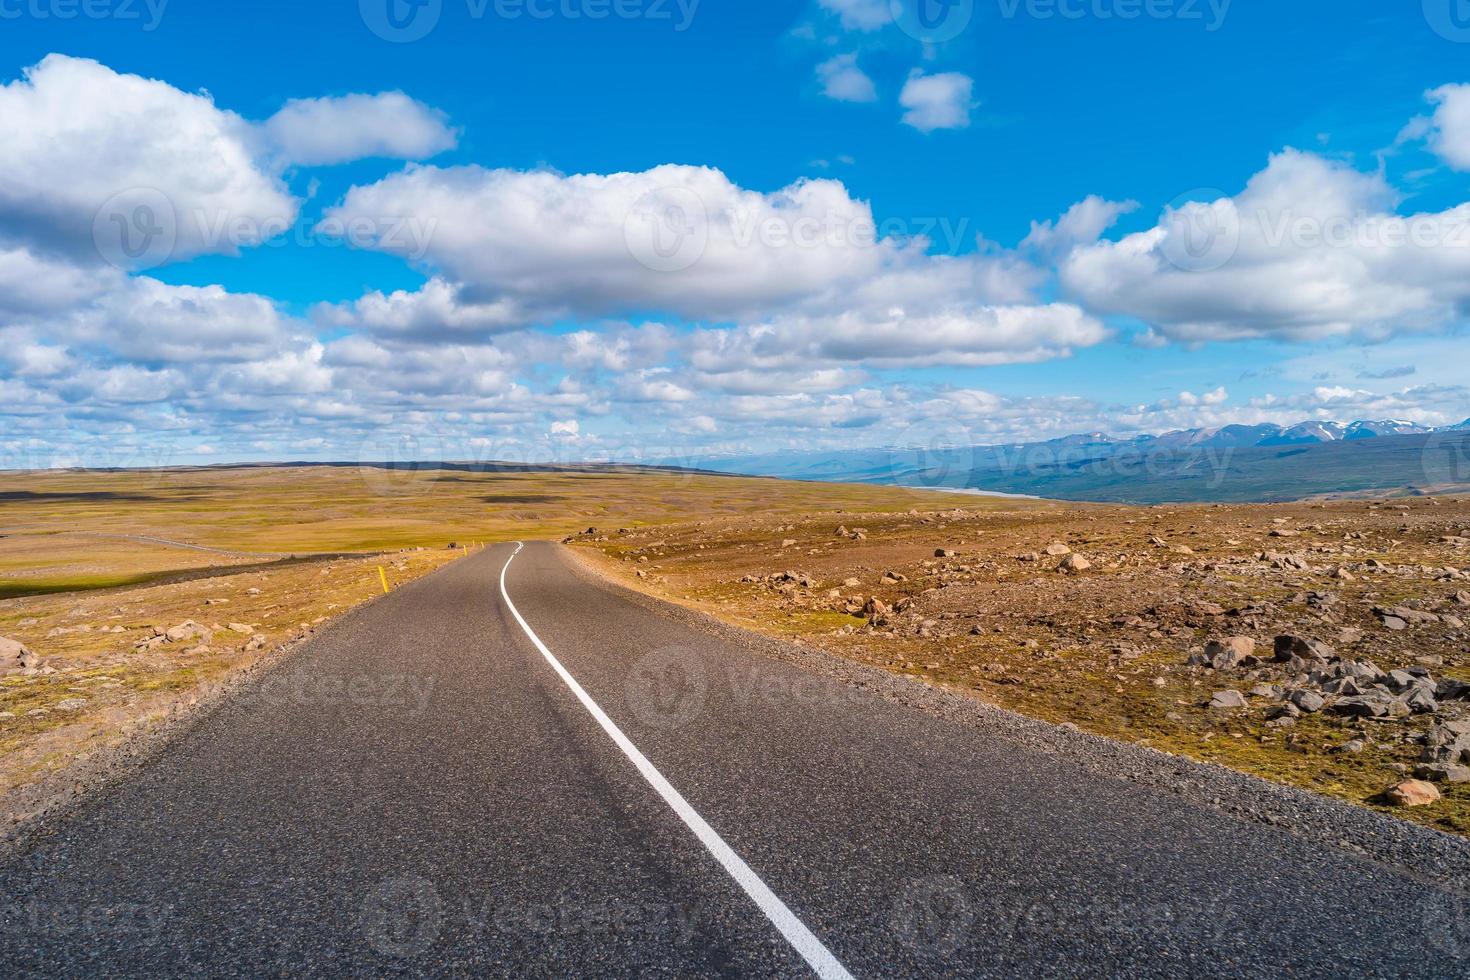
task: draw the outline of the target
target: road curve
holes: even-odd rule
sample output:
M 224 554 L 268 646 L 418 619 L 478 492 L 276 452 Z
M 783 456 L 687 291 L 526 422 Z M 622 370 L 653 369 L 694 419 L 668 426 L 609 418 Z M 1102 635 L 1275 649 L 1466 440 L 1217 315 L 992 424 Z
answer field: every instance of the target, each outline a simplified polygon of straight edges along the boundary
M 724 975 L 938 976 L 1123 974 L 1461 976 L 1470 965 L 1470 906 L 1411 873 L 1124 781 L 770 659 L 735 641 L 719 639 L 588 581 L 555 545 L 491 547 L 350 614 L 224 704 L 131 778 L 79 807 L 0 866 L 0 976 L 93 974 Z

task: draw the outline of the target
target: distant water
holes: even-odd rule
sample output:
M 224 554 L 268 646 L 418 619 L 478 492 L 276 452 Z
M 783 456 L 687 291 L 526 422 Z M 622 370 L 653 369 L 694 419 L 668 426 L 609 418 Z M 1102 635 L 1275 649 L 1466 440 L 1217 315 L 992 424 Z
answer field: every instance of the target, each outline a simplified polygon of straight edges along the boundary
M 918 486 L 898 485 L 905 489 L 917 490 L 986 497 L 1036 500 L 1047 499 L 1040 496 L 969 488 L 955 488 L 940 486 Z

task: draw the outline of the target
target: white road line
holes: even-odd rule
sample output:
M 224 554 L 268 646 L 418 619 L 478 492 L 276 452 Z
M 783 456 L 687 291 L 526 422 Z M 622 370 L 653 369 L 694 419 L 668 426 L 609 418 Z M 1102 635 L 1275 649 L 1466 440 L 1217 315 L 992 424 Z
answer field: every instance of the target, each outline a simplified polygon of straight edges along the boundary
M 504 602 L 527 636 L 579 700 L 650 784 L 743 889 L 819 977 L 852 980 L 852 976 L 823 944 L 722 839 L 626 736 L 556 658 L 524 620 L 509 596 L 506 586 L 506 575 L 511 563 L 525 546 L 518 541 L 516 549 L 502 568 L 500 586 Z

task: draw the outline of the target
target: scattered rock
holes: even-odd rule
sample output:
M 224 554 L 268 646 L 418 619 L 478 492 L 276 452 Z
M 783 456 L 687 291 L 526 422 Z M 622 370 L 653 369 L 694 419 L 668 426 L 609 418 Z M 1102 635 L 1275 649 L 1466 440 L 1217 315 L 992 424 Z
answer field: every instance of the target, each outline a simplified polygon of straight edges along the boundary
M 20 642 L 9 638 L 0 637 L 0 674 L 22 670 L 37 669 L 42 666 L 41 658 Z
M 1060 542 L 1053 542 L 1046 547 L 1045 554 L 1054 557 L 1060 557 L 1070 555 L 1072 551 L 1070 547 Z
M 167 642 L 174 643 L 195 639 L 200 639 L 208 642 L 212 637 L 212 631 L 191 620 L 187 621 L 163 631 L 162 635 Z
M 1382 693 L 1375 692 L 1353 697 L 1343 697 L 1328 709 L 1334 714 L 1369 719 L 1376 719 L 1407 716 L 1412 712 L 1405 703 Z
M 1218 640 L 1212 640 L 1206 644 L 1204 656 L 1208 665 L 1217 670 L 1231 669 L 1240 666 L 1248 659 L 1254 659 L 1255 641 L 1249 636 L 1233 636 Z
M 1470 766 L 1451 764 L 1421 764 L 1416 768 L 1415 773 L 1420 779 L 1436 782 L 1456 784 L 1470 782 Z
M 1069 574 L 1075 574 L 1089 569 L 1093 566 L 1090 561 L 1078 554 L 1072 553 L 1067 556 L 1058 566 L 1059 571 Z
M 1391 805 L 1399 807 L 1416 807 L 1430 805 L 1441 799 L 1440 791 L 1431 783 L 1415 779 L 1402 781 L 1389 789 L 1384 795 Z
M 1324 662 L 1336 659 L 1337 653 L 1333 648 L 1323 643 L 1293 635 L 1283 635 L 1276 637 L 1274 644 L 1275 661 L 1286 662 L 1296 657 L 1306 661 L 1319 661 Z
M 1298 690 L 1291 695 L 1290 699 L 1291 703 L 1304 713 L 1314 714 L 1322 710 L 1326 703 L 1324 698 L 1319 694 L 1310 690 Z
M 1214 693 L 1208 707 L 1212 709 L 1236 709 L 1246 707 L 1247 703 L 1245 695 L 1235 690 L 1227 690 Z
M 892 608 L 876 597 L 870 597 L 862 609 L 862 614 L 868 618 L 871 625 L 877 626 L 886 625 L 893 612 Z
M 939 558 L 952 558 L 956 557 L 956 552 L 952 550 L 940 548 L 935 550 L 934 557 Z

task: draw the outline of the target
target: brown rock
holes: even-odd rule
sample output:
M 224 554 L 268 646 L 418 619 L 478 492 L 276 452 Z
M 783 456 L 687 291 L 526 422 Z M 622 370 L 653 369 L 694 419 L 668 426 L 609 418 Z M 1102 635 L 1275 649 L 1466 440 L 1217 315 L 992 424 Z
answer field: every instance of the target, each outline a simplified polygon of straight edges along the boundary
M 1210 665 L 1216 669 L 1225 669 L 1239 666 L 1245 658 L 1253 656 L 1255 651 L 1255 641 L 1249 636 L 1233 636 L 1218 640 L 1209 641 L 1205 648 L 1205 656 Z
M 0 636 L 0 673 L 18 670 L 35 668 L 41 666 L 41 660 L 34 652 L 18 641 Z
M 1431 783 L 1416 779 L 1410 779 L 1402 782 L 1389 789 L 1385 795 L 1391 805 L 1399 807 L 1416 807 L 1430 805 L 1441 799 L 1440 791 Z
M 1080 555 L 1074 553 L 1069 555 L 1058 565 L 1058 570 L 1070 574 L 1075 574 L 1086 570 L 1092 568 L 1092 563 Z

